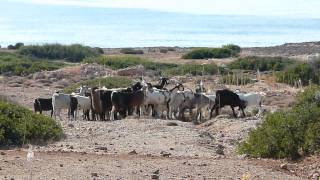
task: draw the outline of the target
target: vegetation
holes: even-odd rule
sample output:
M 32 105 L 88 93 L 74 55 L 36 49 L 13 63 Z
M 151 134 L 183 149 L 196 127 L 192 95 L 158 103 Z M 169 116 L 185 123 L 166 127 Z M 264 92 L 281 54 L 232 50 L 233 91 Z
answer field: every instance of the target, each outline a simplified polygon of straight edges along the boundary
M 238 55 L 241 49 L 239 46 L 233 45 L 224 45 L 226 46 L 222 46 L 222 48 L 201 48 L 195 49 L 188 53 L 182 56 L 184 57 L 181 58 L 186 59 L 199 59 L 218 58 L 227 58 L 229 57 Z
M 101 57 L 93 58 L 88 58 L 83 62 L 90 63 L 96 63 L 100 64 L 105 65 L 113 69 L 120 69 L 130 67 L 130 66 L 143 65 L 146 69 L 151 70 L 161 70 L 174 67 L 178 66 L 176 64 L 162 63 L 158 63 L 147 60 L 139 57 L 131 56 L 99 56 Z
M 7 48 L 11 50 L 15 50 L 20 48 L 20 47 L 24 46 L 24 43 L 19 42 L 14 45 L 9 45 Z
M 125 77 L 108 77 L 106 78 L 98 78 L 90 80 L 88 80 L 73 84 L 63 90 L 66 93 L 70 93 L 75 91 L 76 89 L 77 88 L 82 85 L 86 85 L 90 87 L 100 86 L 104 86 L 107 88 L 114 88 L 127 87 L 133 83 L 132 80 L 129 79 Z
M 21 145 L 24 143 L 45 143 L 53 140 L 57 140 L 61 138 L 63 134 L 62 129 L 54 120 L 48 117 L 38 114 L 36 114 L 29 110 L 23 107 L 5 101 L 1 97 L 0 104 L 0 146 L 17 145 Z
M 237 45 L 231 44 L 226 44 L 228 45 L 223 45 L 222 48 L 228 49 L 232 50 L 234 56 L 240 53 L 241 51 L 241 47 Z
M 254 80 L 247 74 L 241 74 L 230 73 L 223 75 L 220 79 L 220 83 L 231 85 L 244 85 L 249 84 L 254 82 Z
M 292 85 L 293 85 L 299 80 L 301 80 L 302 85 L 307 85 L 309 84 L 309 80 L 314 83 L 319 84 L 319 69 L 316 68 L 309 64 L 305 63 L 298 63 L 291 66 L 290 66 L 283 71 L 277 73 L 276 76 L 278 82 L 285 83 Z
M 124 48 L 120 50 L 120 53 L 125 54 L 144 54 L 143 50 L 137 50 L 133 48 Z
M 161 63 L 149 61 L 149 60 L 138 57 L 132 56 L 99 56 L 101 57 L 93 58 L 88 58 L 83 62 L 90 63 L 96 63 L 108 66 L 112 68 L 113 69 L 119 69 L 126 68 L 132 66 L 138 65 L 142 65 L 148 70 L 152 70 L 160 72 L 166 75 L 187 75 L 185 74 L 199 75 L 203 72 L 201 71 L 204 70 L 204 74 L 213 75 L 213 74 L 217 74 L 219 67 L 214 64 L 208 64 L 203 66 L 199 64 L 185 64 L 181 65 L 168 63 Z M 223 71 L 221 68 L 219 69 Z
M 19 53 L 23 55 L 25 55 L 39 58 L 56 59 L 64 59 L 71 62 L 79 62 L 86 58 L 86 57 L 90 57 L 97 56 L 102 53 L 101 49 L 97 48 L 93 48 L 86 46 L 85 46 L 78 44 L 69 45 L 53 44 L 46 44 L 44 45 L 35 45 L 25 46 L 19 49 Z
M 250 56 L 248 57 L 240 58 L 235 61 L 234 61 L 227 66 L 231 69 L 254 70 L 265 71 L 280 71 L 284 69 L 288 66 L 293 64 L 297 62 L 294 61 L 286 58 L 278 57 L 260 57 Z
M 255 129 L 250 132 L 248 139 L 240 144 L 238 148 L 239 152 L 247 154 L 253 157 L 274 158 L 288 158 L 295 159 L 302 156 L 320 152 L 320 86 L 311 86 L 304 91 L 298 94 L 296 103 L 292 109 L 284 111 L 280 111 L 272 114 L 267 114 L 263 122 Z
M 46 60 L 37 59 L 31 58 L 14 53 L 0 52 L 0 74 L 15 75 L 27 75 L 36 72 L 44 70 L 53 70 L 58 69 L 64 66 L 64 63 L 54 62 L 50 62 Z
M 217 65 L 213 64 L 207 64 L 203 66 L 199 64 L 182 64 L 172 68 L 166 69 L 162 72 L 167 75 L 188 75 L 186 74 L 195 75 L 202 75 L 203 72 L 203 75 L 212 75 L 217 74 L 219 70 L 222 71 L 224 70 L 220 68 Z

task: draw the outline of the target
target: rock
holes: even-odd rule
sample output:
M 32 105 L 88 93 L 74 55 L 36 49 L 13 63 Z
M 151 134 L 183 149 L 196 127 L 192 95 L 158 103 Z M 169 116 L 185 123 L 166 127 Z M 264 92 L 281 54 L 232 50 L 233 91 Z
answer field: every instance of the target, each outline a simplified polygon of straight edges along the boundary
M 5 152 L 1 152 L 0 154 L 2 155 L 6 155 L 6 153 Z
M 140 65 L 138 65 L 136 66 L 130 67 L 118 70 L 117 73 L 118 75 L 123 76 L 129 76 L 140 75 L 140 76 L 145 74 L 145 70 L 144 66 Z
M 133 155 L 137 154 L 136 150 L 134 150 L 128 153 L 129 155 Z
M 284 163 L 280 165 L 280 168 L 283 169 L 288 170 L 287 163 Z
M 101 146 L 102 147 L 97 147 L 94 149 L 106 151 L 108 150 L 107 147 L 103 147 Z
M 318 179 L 320 176 L 320 174 L 319 173 L 315 173 L 312 175 L 312 179 Z
M 152 174 L 159 174 L 159 170 L 157 170 Z
M 216 149 L 216 153 L 220 155 L 224 155 L 224 146 L 220 144 L 219 143 Z
M 74 124 L 70 123 L 69 122 L 68 127 L 73 128 L 74 128 Z
M 170 157 L 171 155 L 172 154 L 164 151 L 161 151 L 160 154 L 164 157 Z
M 151 174 L 151 179 L 159 179 L 159 175 L 155 174 L 153 174 L 152 176 Z
M 73 146 L 69 146 L 69 149 L 74 149 L 74 147 Z
M 91 176 L 94 177 L 98 177 L 98 173 L 91 173 Z
M 167 126 L 178 126 L 178 124 L 174 122 L 171 122 L 167 123 Z

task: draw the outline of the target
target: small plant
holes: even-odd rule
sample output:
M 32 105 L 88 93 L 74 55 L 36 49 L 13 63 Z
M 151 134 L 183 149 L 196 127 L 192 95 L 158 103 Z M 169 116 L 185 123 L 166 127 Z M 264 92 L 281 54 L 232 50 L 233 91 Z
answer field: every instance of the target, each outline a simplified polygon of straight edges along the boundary
M 232 50 L 225 48 L 201 48 L 199 49 L 195 49 L 188 53 L 182 56 L 184 57 L 181 58 L 186 59 L 200 59 L 217 58 L 227 58 L 232 56 Z
M 120 50 L 120 53 L 125 54 L 144 54 L 143 50 L 137 50 L 133 48 L 124 48 Z

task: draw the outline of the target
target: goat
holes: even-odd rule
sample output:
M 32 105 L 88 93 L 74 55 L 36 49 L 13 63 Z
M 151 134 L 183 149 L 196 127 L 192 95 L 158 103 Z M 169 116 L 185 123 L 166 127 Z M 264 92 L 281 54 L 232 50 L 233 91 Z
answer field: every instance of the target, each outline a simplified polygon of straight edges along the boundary
M 47 98 L 49 99 L 43 98 L 36 98 L 34 102 L 34 111 L 36 112 L 40 112 L 38 113 L 42 114 L 42 111 L 51 111 L 51 118 L 53 114 L 52 98 Z
M 260 116 L 262 112 L 262 101 L 264 93 L 254 93 L 256 92 L 244 93 L 236 92 L 238 96 L 239 96 L 241 100 L 245 102 L 245 107 L 257 107 L 259 111 L 258 110 L 257 117 L 261 117 Z
M 68 94 L 58 93 L 54 93 L 52 97 L 52 105 L 53 109 L 54 119 L 56 119 L 57 113 L 61 121 L 62 119 L 60 112 L 61 114 L 61 109 L 68 109 L 68 112 L 70 112 L 70 95 Z
M 79 109 L 83 110 L 83 117 L 84 121 L 86 119 L 90 120 L 89 113 L 89 112 L 91 108 L 91 101 L 89 97 L 82 96 L 78 95 L 71 95 L 70 98 L 70 110 L 71 114 L 75 119 L 76 121 L 77 115 L 77 110 Z M 75 110 L 75 115 L 74 113 Z
M 210 112 L 210 120 L 212 117 L 212 113 L 214 108 L 217 116 L 219 113 L 219 109 L 227 105 L 229 105 L 231 108 L 233 112 L 234 117 L 237 117 L 234 110 L 234 107 L 239 107 L 239 109 L 241 109 L 243 116 L 245 116 L 244 109 L 246 106 L 245 107 L 245 102 L 241 100 L 239 96 L 235 93 L 227 89 L 222 89 L 224 90 L 217 90 L 216 93 L 215 103 Z
M 111 120 L 118 119 L 116 115 L 117 111 L 118 112 L 124 117 L 128 114 L 130 114 L 132 109 L 136 108 L 137 112 L 140 118 L 140 112 L 141 112 L 140 108 L 144 101 L 144 94 L 142 90 L 138 90 L 140 91 L 130 92 L 121 92 L 113 91 L 111 97 L 112 105 L 112 109 L 110 114 L 110 118 Z

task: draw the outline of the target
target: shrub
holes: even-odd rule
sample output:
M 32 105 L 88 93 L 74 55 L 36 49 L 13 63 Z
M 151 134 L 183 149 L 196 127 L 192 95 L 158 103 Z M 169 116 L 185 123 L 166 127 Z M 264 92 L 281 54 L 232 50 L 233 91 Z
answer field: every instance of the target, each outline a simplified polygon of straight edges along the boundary
M 241 51 L 241 47 L 237 45 L 231 44 L 226 44 L 228 45 L 223 45 L 222 48 L 224 48 L 232 50 L 234 56 L 235 55 L 236 55 L 240 53 Z
M 12 50 L 16 49 L 15 48 L 15 46 L 11 45 L 9 45 L 8 44 L 7 49 Z
M 250 132 L 248 139 L 240 144 L 238 148 L 239 152 L 248 154 L 253 157 L 274 158 L 288 158 L 295 159 L 301 157 L 301 155 L 307 155 L 319 152 L 320 148 L 320 109 L 319 105 L 316 101 L 315 94 L 320 91 L 320 86 L 312 86 L 314 87 L 307 88 L 305 92 L 298 94 L 297 102 L 292 109 L 285 111 L 280 111 L 272 114 L 268 114 L 261 124 L 255 129 Z
M 137 50 L 133 48 L 124 48 L 120 50 L 120 53 L 125 54 L 144 54 L 143 50 Z
M 24 46 L 24 43 L 19 42 L 14 45 L 9 45 L 7 48 L 11 50 L 15 50 L 20 48 L 20 47 Z
M 168 51 L 168 49 L 160 49 L 160 53 L 167 53 Z
M 188 53 L 182 56 L 183 59 L 199 59 L 218 58 L 226 58 L 234 56 L 236 56 L 240 53 L 241 49 L 240 46 L 229 44 L 230 45 L 225 45 L 221 47 L 223 48 L 201 48 L 195 49 Z
M 319 76 L 315 69 L 309 64 L 305 63 L 298 63 L 291 66 L 290 66 L 283 71 L 276 74 L 277 82 L 288 83 L 286 84 L 294 85 L 296 81 L 297 81 L 300 79 L 302 83 L 302 85 L 307 85 L 309 84 L 309 80 L 311 80 L 311 82 L 318 84 L 319 82 Z
M 20 43 L 16 43 L 14 47 L 16 48 L 14 49 L 18 49 L 24 46 L 24 43 L 18 42 Z
M 216 58 L 227 58 L 232 56 L 233 55 L 233 51 L 227 48 L 202 48 L 198 49 L 195 49 L 188 53 L 182 56 L 184 57 L 181 58 L 186 59 L 199 59 Z
M 25 46 L 19 49 L 19 53 L 23 55 L 26 55 L 35 57 L 39 58 L 58 59 L 64 59 L 71 62 L 79 62 L 81 61 L 87 57 L 97 56 L 101 54 L 101 50 L 78 44 L 69 45 L 53 44 L 46 44 L 44 45 L 35 45 Z
M 90 80 L 83 81 L 78 83 L 75 83 L 71 85 L 63 90 L 65 93 L 69 93 L 73 92 L 82 85 L 86 85 L 90 87 L 101 86 L 101 87 L 104 86 L 107 88 L 114 88 L 127 87 L 133 83 L 132 80 L 129 79 L 125 77 L 109 77 L 105 78 L 101 78 Z
M 228 65 L 229 68 L 232 69 L 252 70 L 267 71 L 280 71 L 284 69 L 288 66 L 297 62 L 294 61 L 286 58 L 278 57 L 262 57 L 248 56 L 250 57 L 239 58 Z
M 0 74 L 19 75 L 26 75 L 37 72 L 45 70 L 51 71 L 52 70 L 58 69 L 66 65 L 64 63 L 52 62 L 51 62 L 44 60 L 38 59 L 34 59 L 20 55 L 14 53 L 0 52 Z
M 0 146 L 15 145 L 21 145 L 24 143 L 45 143 L 52 140 L 58 140 L 63 136 L 62 128 L 52 119 L 48 117 L 42 115 L 36 114 L 29 110 L 21 106 L 2 101 L 0 101 Z
M 176 64 L 162 63 L 153 62 L 139 57 L 131 56 L 99 56 L 101 57 L 93 58 L 88 58 L 83 62 L 90 63 L 96 63 L 108 66 L 112 68 L 113 69 L 119 69 L 126 68 L 131 66 L 142 65 L 147 69 L 152 70 L 161 70 L 174 67 L 178 66 Z

